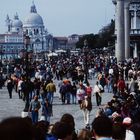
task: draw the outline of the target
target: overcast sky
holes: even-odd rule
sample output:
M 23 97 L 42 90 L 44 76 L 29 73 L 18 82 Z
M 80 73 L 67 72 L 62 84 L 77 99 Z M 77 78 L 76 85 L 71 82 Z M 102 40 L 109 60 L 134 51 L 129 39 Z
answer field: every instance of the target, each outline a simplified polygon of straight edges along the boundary
M 51 34 L 55 36 L 68 36 L 72 34 L 79 34 L 98 33 L 99 30 L 105 25 L 109 23 L 110 23 L 111 19 L 114 19 L 114 5 L 112 4 L 112 0 L 34 0 L 34 2 L 36 6 L 38 14 L 39 14 L 43 17 L 44 25 Z M 4 33 L 6 30 L 5 21 L 7 13 L 12 20 L 16 12 L 18 13 L 20 19 L 24 22 L 25 18 L 26 18 L 30 11 L 30 7 L 32 4 L 32 0 L 0 0 L 0 33 Z

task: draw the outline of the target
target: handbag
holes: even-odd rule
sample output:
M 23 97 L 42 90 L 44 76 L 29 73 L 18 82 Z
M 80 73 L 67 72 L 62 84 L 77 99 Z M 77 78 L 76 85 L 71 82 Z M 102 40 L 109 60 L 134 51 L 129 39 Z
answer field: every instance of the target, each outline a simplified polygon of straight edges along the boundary
M 100 88 L 100 93 L 103 93 L 104 91 L 104 89 L 101 90 Z

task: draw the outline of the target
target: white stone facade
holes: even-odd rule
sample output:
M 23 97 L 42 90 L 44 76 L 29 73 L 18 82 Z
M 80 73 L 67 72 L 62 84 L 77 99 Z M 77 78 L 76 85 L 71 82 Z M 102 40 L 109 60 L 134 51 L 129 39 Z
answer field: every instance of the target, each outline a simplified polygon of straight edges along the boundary
M 5 34 L 1 34 L 0 37 L 0 46 L 5 46 L 5 48 L 7 43 L 9 47 L 10 43 L 11 44 L 13 49 L 13 46 L 16 46 L 15 48 L 19 48 L 17 46 L 19 43 L 19 47 L 21 50 L 26 48 L 24 42 L 25 36 L 29 36 L 30 38 L 30 48 L 35 54 L 39 53 L 43 53 L 47 51 L 49 47 L 49 42 L 50 40 L 53 41 L 53 37 L 50 38 L 50 35 L 45 28 L 42 17 L 37 13 L 36 7 L 34 3 L 32 3 L 30 10 L 29 15 L 27 15 L 27 16 L 23 22 L 19 19 L 18 14 L 16 13 L 13 20 L 10 19 L 8 15 L 7 16 L 5 22 L 6 22 L 7 30 Z M 6 51 L 6 49 L 2 47 L 2 48 L 4 51 L 5 55 L 8 55 L 5 53 L 13 54 L 9 51 Z M 13 45 L 13 44 L 17 44 L 16 45 Z M 12 51 L 12 49 L 10 50 Z M 24 47 L 21 47 L 22 46 Z
M 138 50 L 137 47 L 137 41 L 132 40 L 132 36 L 135 37 L 140 37 L 140 0 L 112 0 L 113 4 L 115 4 L 115 33 L 117 37 L 116 41 L 115 50 L 115 56 L 117 57 L 118 61 L 125 61 L 123 60 L 128 59 L 131 57 L 130 54 L 130 48 L 133 52 L 133 57 L 138 57 L 137 53 L 135 52 Z M 134 49 L 133 50 L 129 47 L 132 46 L 133 46 Z

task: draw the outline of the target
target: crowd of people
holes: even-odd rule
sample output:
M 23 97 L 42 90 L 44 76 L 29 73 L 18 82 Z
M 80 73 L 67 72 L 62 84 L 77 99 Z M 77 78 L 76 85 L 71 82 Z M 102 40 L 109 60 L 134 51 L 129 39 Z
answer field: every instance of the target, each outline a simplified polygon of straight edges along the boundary
M 101 55 L 99 56 L 95 56 L 89 55 L 87 64 L 89 69 L 88 74 L 88 79 L 92 79 L 94 78 L 97 80 L 93 88 L 90 84 L 85 78 L 84 59 L 81 55 L 79 58 L 73 56 L 69 58 L 61 58 L 58 60 L 52 60 L 46 63 L 36 65 L 34 71 L 34 77 L 31 77 L 32 74 L 28 77 L 24 75 L 24 70 L 20 65 L 16 66 L 14 70 L 14 74 L 10 75 L 5 82 L 7 87 L 10 99 L 12 98 L 12 94 L 13 88 L 18 93 L 19 99 L 23 99 L 25 102 L 25 107 L 24 111 L 28 111 L 31 115 L 31 119 L 29 116 L 25 118 L 19 118 L 17 117 L 4 120 L 0 123 L 0 137 L 3 140 L 14 140 L 23 138 L 28 140 L 59 140 L 57 139 L 66 140 L 128 140 L 140 140 L 139 129 L 140 131 L 140 70 L 139 65 L 137 59 L 132 59 L 122 62 L 116 63 L 116 59 L 113 57 L 109 57 Z M 60 120 L 52 125 L 50 119 L 53 113 L 53 102 L 55 91 L 59 91 L 59 97 L 63 105 L 68 104 L 79 104 L 79 108 L 83 111 L 83 115 L 85 127 L 81 129 L 78 133 L 75 129 L 75 124 L 73 116 L 70 114 L 64 114 Z M 92 110 L 92 96 L 94 95 L 96 99 L 96 103 L 99 108 L 95 118 L 89 115 Z M 108 101 L 104 107 L 102 104 L 102 96 L 103 92 L 112 93 L 113 97 L 111 101 Z M 39 122 L 39 112 L 41 112 L 41 116 L 43 119 Z M 58 86 L 55 84 L 54 80 L 58 80 Z M 89 122 L 90 118 L 88 117 L 92 117 L 92 123 Z M 29 128 L 23 132 L 23 130 L 28 127 Z M 5 135 L 7 131 L 9 135 Z M 11 125 L 15 123 L 15 126 Z M 59 90 L 55 89 L 58 87 Z M 14 131 L 9 131 L 12 129 Z M 15 134 L 18 132 L 20 134 Z M 26 137 L 21 137 L 24 135 Z

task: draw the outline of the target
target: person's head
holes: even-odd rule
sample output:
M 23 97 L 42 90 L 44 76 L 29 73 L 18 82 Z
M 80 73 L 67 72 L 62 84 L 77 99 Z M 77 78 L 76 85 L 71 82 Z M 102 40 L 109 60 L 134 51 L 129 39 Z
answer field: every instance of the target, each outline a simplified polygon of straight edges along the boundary
M 96 118 L 95 118 L 92 123 L 92 130 L 96 138 L 101 137 L 111 137 L 112 135 L 112 128 L 113 124 L 110 118 L 109 118 L 105 116 L 100 116 Z
M 68 140 L 72 140 L 72 136 L 73 130 L 70 124 L 62 122 L 56 122 L 53 127 L 52 130 L 52 134 L 59 139 L 61 139 L 66 140 L 64 139 Z
M 124 118 L 122 124 L 123 122 L 124 127 L 125 126 L 128 130 L 129 128 L 132 124 L 132 119 L 129 117 L 125 117 L 127 118 Z
M 38 100 L 38 96 L 36 94 L 34 97 L 35 102 L 36 101 Z
M 125 140 L 125 137 L 126 129 L 124 125 L 117 123 L 116 122 L 113 126 L 113 131 L 112 138 L 114 139 L 121 140 Z
M 75 123 L 74 118 L 71 114 L 67 113 L 63 114 L 63 115 L 60 120 L 62 122 L 70 124 L 74 131 L 75 127 Z
M 83 88 L 83 83 L 81 81 L 79 84 L 79 88 Z
M 76 84 L 74 81 L 73 83 L 74 87 Z
M 116 122 L 117 119 L 115 119 L 122 116 L 118 113 L 116 112 L 114 112 L 114 114 L 113 112 L 111 116 L 113 121 Z
M 50 124 L 48 127 L 47 133 L 50 134 L 52 134 L 52 130 L 54 126 L 54 124 Z
M 24 118 L 16 117 L 11 117 L 13 118 L 8 118 L 4 120 L 0 123 L 0 140 L 33 140 L 34 138 L 34 133 L 33 129 L 32 124 L 25 119 Z
M 96 81 L 96 85 L 100 84 L 98 83 L 100 82 Z
M 91 131 L 86 129 L 82 129 L 82 131 L 81 129 L 78 135 L 78 140 L 91 140 L 92 136 L 92 132 Z
M 35 139 L 40 140 L 44 140 L 46 136 L 46 134 L 48 130 L 49 122 L 44 121 L 41 121 L 37 122 L 34 126 L 35 135 Z
M 113 123 L 115 123 L 122 124 L 123 120 L 122 116 L 120 115 L 117 116 L 113 118 Z

